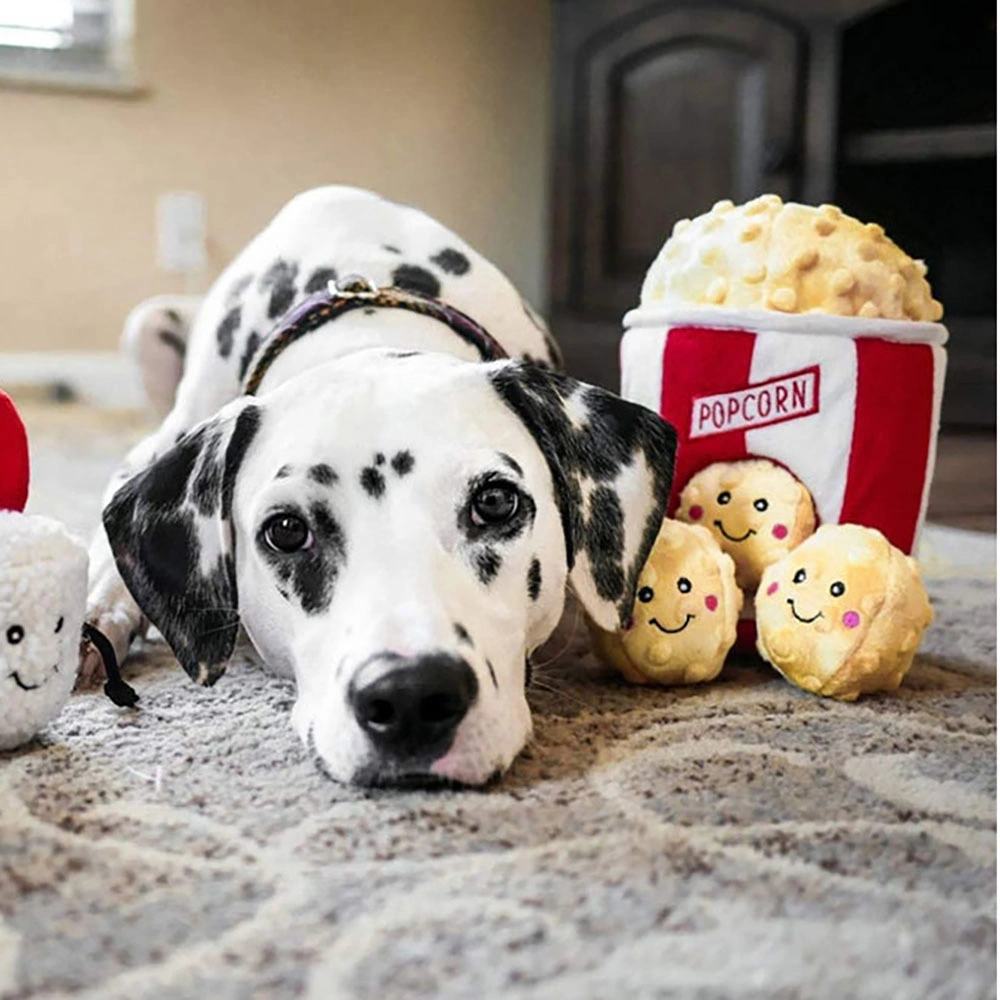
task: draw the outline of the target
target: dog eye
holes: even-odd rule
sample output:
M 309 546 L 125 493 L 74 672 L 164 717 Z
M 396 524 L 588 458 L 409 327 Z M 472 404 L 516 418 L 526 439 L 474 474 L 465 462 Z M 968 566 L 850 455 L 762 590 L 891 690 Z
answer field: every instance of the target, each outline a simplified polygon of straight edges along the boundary
M 759 498 L 754 501 L 753 505 L 756 510 L 760 512 L 763 512 L 767 510 L 769 505 L 767 500 L 763 498 Z
M 267 544 L 276 551 L 287 554 L 301 550 L 307 547 L 311 541 L 311 534 L 306 523 L 302 518 L 294 514 L 285 513 L 274 515 L 263 525 L 263 536 Z
M 7 629 L 6 634 L 7 642 L 14 646 L 23 640 L 25 633 L 24 629 L 19 625 L 13 625 Z
M 647 603 L 653 599 L 654 595 L 653 589 L 647 586 L 648 587 L 643 587 L 639 590 L 637 595 L 640 602 Z
M 723 491 L 718 495 L 717 500 L 718 505 L 724 505 L 728 504 L 731 500 L 731 493 L 728 491 Z
M 806 579 L 806 572 L 804 568 L 799 568 L 801 569 L 797 570 L 793 577 L 793 582 L 797 584 L 803 583 Z
M 838 598 L 846 592 L 846 588 L 844 583 L 840 581 L 835 581 L 830 588 L 830 592 L 833 597 Z
M 60 616 L 54 631 L 57 635 L 61 630 L 64 623 L 64 617 Z
M 511 519 L 517 511 L 519 504 L 518 490 L 511 484 L 493 482 L 482 487 L 472 496 L 471 513 L 473 522 L 479 526 L 501 524 Z
M 692 588 L 691 580 L 682 577 L 678 579 L 677 587 L 680 592 L 685 594 L 690 592 Z

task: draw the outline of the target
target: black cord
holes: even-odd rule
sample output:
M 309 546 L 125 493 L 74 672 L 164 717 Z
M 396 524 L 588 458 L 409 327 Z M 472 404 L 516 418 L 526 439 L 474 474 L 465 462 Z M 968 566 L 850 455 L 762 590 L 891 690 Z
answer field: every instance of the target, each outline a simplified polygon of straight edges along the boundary
M 113 703 L 120 707 L 134 707 L 140 698 L 133 688 L 122 679 L 117 659 L 112 645 L 106 636 L 92 624 L 84 622 L 82 629 L 83 639 L 95 647 L 103 661 L 108 680 L 104 686 L 104 692 Z

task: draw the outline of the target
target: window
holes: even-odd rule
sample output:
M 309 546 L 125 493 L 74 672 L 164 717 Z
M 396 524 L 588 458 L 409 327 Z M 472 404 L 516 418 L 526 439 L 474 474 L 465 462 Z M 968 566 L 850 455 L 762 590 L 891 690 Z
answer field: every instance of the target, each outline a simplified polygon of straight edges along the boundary
M 133 0 L 0 0 L 0 81 L 31 84 L 46 84 L 113 89 L 132 89 L 134 85 L 131 47 L 133 12 Z

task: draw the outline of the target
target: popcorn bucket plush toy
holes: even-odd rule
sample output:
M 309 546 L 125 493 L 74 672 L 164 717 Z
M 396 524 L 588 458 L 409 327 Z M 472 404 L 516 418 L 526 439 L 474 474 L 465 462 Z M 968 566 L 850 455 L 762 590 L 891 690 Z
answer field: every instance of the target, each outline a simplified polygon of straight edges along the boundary
M 910 667 L 922 637 L 933 616 L 915 561 L 890 544 L 878 530 L 852 525 L 824 525 L 803 544 L 764 571 L 756 601 L 759 653 L 790 681 L 810 692 L 853 702 L 860 694 L 897 689 Z
M 3 510 L 0 514 L 0 749 L 10 749 L 27 741 L 58 714 L 71 693 L 76 677 L 85 604 L 88 562 L 87 550 L 55 520 Z
M 807 502 L 783 501 L 781 519 L 773 519 L 772 498 L 763 487 L 782 489 L 776 466 L 808 494 L 817 524 L 856 523 L 874 527 L 906 555 L 913 552 L 924 515 L 933 465 L 944 376 L 946 329 L 938 323 L 943 308 L 932 296 L 924 265 L 906 255 L 877 224 L 863 224 L 832 205 L 809 207 L 766 194 L 742 206 L 720 201 L 705 215 L 678 223 L 646 276 L 639 308 L 627 314 L 621 350 L 623 396 L 656 410 L 678 429 L 678 446 L 674 485 L 667 513 L 710 526 L 736 560 L 741 584 L 750 591 L 768 563 L 781 558 L 810 528 Z M 758 521 L 750 508 L 760 500 L 769 504 Z M 745 637 L 752 648 L 752 622 Z M 743 514 L 729 526 L 737 507 Z
M 631 620 L 625 632 L 611 634 L 590 623 L 595 649 L 601 659 L 617 668 L 626 679 L 637 684 L 687 684 L 712 680 L 720 673 L 726 656 L 736 638 L 736 623 L 742 599 L 736 584 L 733 560 L 723 552 L 710 531 L 703 527 L 665 520 L 638 582 L 637 596 Z
M 29 455 L 27 437 L 24 425 L 10 397 L 0 390 L 0 510 L 22 511 L 27 501 L 29 482 Z

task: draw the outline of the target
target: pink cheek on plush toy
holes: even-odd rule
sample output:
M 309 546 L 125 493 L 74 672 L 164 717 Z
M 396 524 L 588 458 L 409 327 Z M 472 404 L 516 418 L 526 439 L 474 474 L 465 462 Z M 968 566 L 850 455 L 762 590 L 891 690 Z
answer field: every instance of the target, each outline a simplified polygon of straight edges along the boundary
M 788 534 L 788 530 L 786 526 L 782 524 L 778 524 L 773 527 L 772 532 L 773 536 L 778 540 L 782 540 L 786 538 Z
M 691 507 L 689 511 L 689 515 L 692 520 L 697 521 L 701 519 L 703 515 L 703 511 L 702 507 L 696 505 Z
M 718 600 L 716 596 L 711 594 L 706 596 L 705 600 L 705 604 L 708 611 L 713 612 L 718 608 Z
M 859 613 L 853 610 L 844 613 L 842 620 L 844 625 L 849 629 L 853 629 L 859 626 L 861 621 Z
M 778 583 L 775 581 L 770 584 L 766 592 L 768 596 L 772 596 L 778 591 L 779 587 Z

